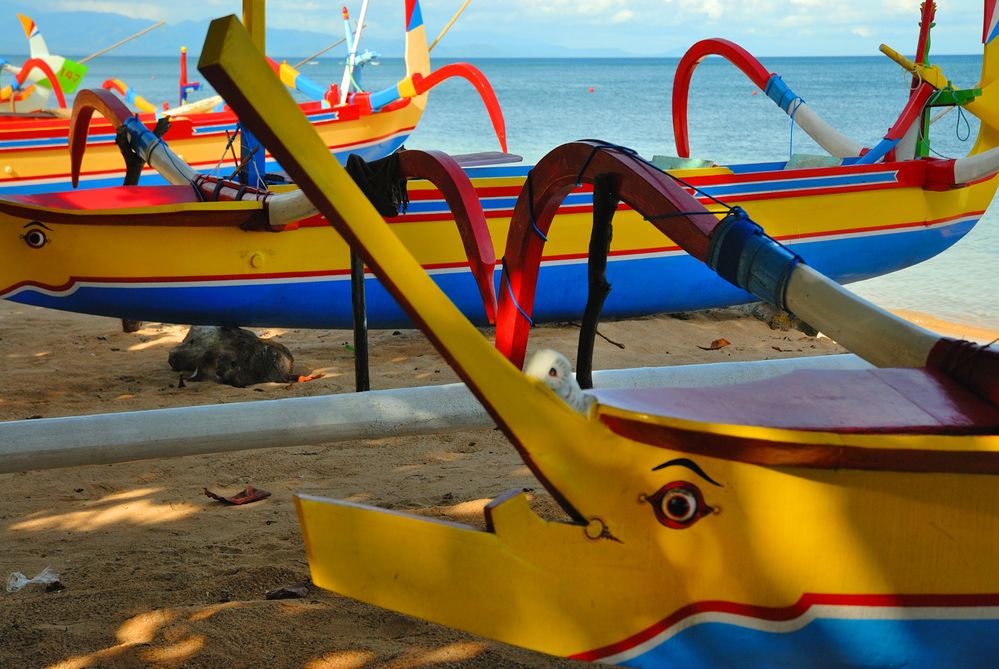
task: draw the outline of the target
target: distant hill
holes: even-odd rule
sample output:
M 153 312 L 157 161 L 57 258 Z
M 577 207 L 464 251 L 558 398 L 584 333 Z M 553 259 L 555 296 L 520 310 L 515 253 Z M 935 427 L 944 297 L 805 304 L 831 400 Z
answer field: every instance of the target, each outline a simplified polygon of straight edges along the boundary
M 51 52 L 71 57 L 86 56 L 138 32 L 155 22 L 143 19 L 133 19 L 114 14 L 94 12 L 67 12 L 56 15 L 28 10 L 28 13 L 40 28 Z M 177 54 L 181 46 L 187 46 L 191 54 L 199 53 L 209 24 L 190 21 L 172 25 L 164 25 L 113 51 L 114 56 L 168 56 Z M 307 56 L 327 46 L 339 37 L 315 32 L 281 29 L 267 29 L 268 52 L 275 57 Z M 19 22 L 15 20 L 15 12 L 26 13 L 22 3 L 0 2 L 0 53 L 27 53 L 27 43 Z M 390 53 L 391 45 L 386 44 L 385 56 L 402 55 L 402 40 L 398 39 Z M 379 50 L 371 41 L 365 40 L 367 48 Z
M 15 13 L 28 13 L 40 28 L 52 53 L 72 57 L 84 57 L 138 32 L 155 22 L 144 19 L 133 19 L 116 14 L 96 12 L 62 12 L 57 14 L 33 11 L 24 7 L 26 3 L 0 0 L 0 53 L 12 55 L 27 54 L 27 43 Z M 497 47 L 463 39 L 455 32 L 437 46 L 433 55 L 438 58 L 581 57 L 625 57 L 632 55 L 618 49 L 598 48 L 585 50 L 564 48 L 543 43 Z M 174 56 L 181 46 L 187 46 L 191 55 L 199 54 L 209 22 L 187 22 L 163 26 L 111 52 L 116 56 Z M 267 28 L 267 51 L 273 58 L 293 60 L 313 54 L 339 39 L 341 35 L 289 29 Z M 398 35 L 388 36 L 365 33 L 361 46 L 378 52 L 384 57 L 401 57 L 404 53 L 401 27 Z M 344 47 L 340 47 L 340 54 L 345 53 Z

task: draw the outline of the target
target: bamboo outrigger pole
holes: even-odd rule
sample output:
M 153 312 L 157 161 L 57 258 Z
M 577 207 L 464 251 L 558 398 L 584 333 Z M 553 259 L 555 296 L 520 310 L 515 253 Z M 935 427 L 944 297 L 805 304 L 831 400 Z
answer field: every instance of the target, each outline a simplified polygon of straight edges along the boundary
M 308 57 L 295 63 L 292 67 L 297 69 L 316 58 L 345 42 L 347 38 L 341 38 L 341 39 L 333 43 Z
M 123 45 L 161 26 L 166 24 L 166 20 L 160 20 L 159 22 L 109 46 L 82 59 L 78 63 L 82 64 L 86 63 L 95 58 Z
M 433 42 L 428 46 L 428 51 L 431 51 L 450 29 L 457 20 L 469 5 L 472 0 L 465 0 L 465 1 L 449 22 L 445 26 Z
M 462 430 L 491 428 L 495 424 L 463 383 L 310 397 L 66 417 L 0 422 L 0 474 L 77 466 L 118 463 L 148 459 L 452 432 Z M 760 380 L 802 369 L 854 369 L 871 367 L 854 355 L 830 355 L 765 361 L 684 365 L 671 367 L 597 371 L 592 374 L 597 388 L 691 387 Z

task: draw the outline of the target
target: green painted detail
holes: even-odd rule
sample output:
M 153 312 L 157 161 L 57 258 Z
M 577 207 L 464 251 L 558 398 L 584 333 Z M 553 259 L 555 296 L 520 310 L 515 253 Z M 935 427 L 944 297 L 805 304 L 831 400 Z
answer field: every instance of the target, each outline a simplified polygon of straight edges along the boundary
M 941 90 L 931 98 L 928 104 L 930 106 L 953 106 L 957 105 L 964 106 L 983 94 L 981 88 L 973 88 L 971 89 L 947 89 Z
M 930 120 L 928 116 L 924 114 L 921 122 L 922 124 L 922 131 L 920 135 L 917 139 L 915 154 L 919 157 L 925 157 L 929 156 L 930 150 L 929 132 L 930 128 Z
M 73 93 L 82 81 L 88 70 L 88 66 L 65 58 L 63 65 L 55 74 L 61 89 L 65 95 Z M 48 79 L 43 79 L 38 82 L 38 85 L 44 88 L 52 88 Z

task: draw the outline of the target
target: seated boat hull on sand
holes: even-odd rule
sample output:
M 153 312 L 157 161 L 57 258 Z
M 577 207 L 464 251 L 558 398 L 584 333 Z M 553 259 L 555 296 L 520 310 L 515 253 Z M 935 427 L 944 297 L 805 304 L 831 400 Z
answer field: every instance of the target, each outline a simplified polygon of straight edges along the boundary
M 343 328 L 351 325 L 349 253 L 346 243 L 318 216 L 281 232 L 244 231 L 235 224 L 207 219 L 196 227 L 153 223 L 156 213 L 180 206 L 175 187 L 103 190 L 9 198 L 0 204 L 0 248 L 6 263 L 0 270 L 0 296 L 22 303 L 70 311 L 148 321 L 269 327 Z M 689 183 L 748 211 L 765 229 L 827 275 L 843 283 L 864 279 L 912 266 L 945 250 L 972 229 L 992 200 L 999 178 L 944 191 L 926 189 L 926 170 L 922 160 L 875 165 L 796 170 L 712 168 L 674 172 Z M 625 317 L 732 305 L 754 300 L 749 294 L 721 280 L 624 205 L 617 215 L 607 278 L 613 287 L 603 310 L 607 317 Z M 451 214 L 439 191 L 426 182 L 412 181 L 408 213 L 388 222 L 453 301 L 478 324 L 486 324 L 486 315 Z M 579 188 L 566 199 L 549 231 L 532 318 L 537 322 L 577 319 L 582 314 L 587 294 L 587 251 L 592 225 L 592 188 Z M 502 257 L 514 204 L 528 172 L 527 166 L 468 167 L 467 171 L 482 203 L 497 257 Z M 409 318 L 370 273 L 366 282 L 369 327 L 393 328 L 410 326 Z M 27 245 L 23 237 L 34 221 L 43 226 L 48 243 L 38 249 Z M 496 267 L 497 295 L 503 291 Z M 115 213 L 113 223 L 100 218 Z
M 198 212 L 194 192 L 154 188 L 98 190 L 89 193 L 20 195 L 0 202 L 0 297 L 31 305 L 136 320 L 229 326 L 343 328 L 352 324 L 349 251 L 346 243 L 318 216 L 275 231 L 241 229 L 239 220 L 214 219 L 214 210 Z M 725 211 L 713 198 L 744 209 L 771 234 L 825 274 L 844 283 L 882 275 L 924 261 L 953 245 L 979 221 L 999 186 L 997 175 L 955 182 L 953 161 L 923 159 L 789 169 L 785 162 L 671 170 L 672 174 L 698 190 L 698 201 L 714 211 Z M 623 204 L 617 216 L 606 277 L 613 288 L 604 305 L 604 316 L 615 318 L 725 306 L 754 300 L 750 294 L 722 280 Z M 450 210 L 441 193 L 426 182 L 413 181 L 408 212 L 388 222 L 445 293 L 477 324 L 486 324 L 488 314 Z M 583 312 L 587 293 L 587 253 L 592 229 L 592 188 L 580 186 L 562 204 L 548 233 L 530 317 L 535 322 L 578 319 Z M 500 166 L 467 168 L 489 228 L 495 257 L 517 258 L 508 225 L 530 171 L 528 167 Z M 982 118 L 976 160 L 999 139 L 999 112 L 992 111 L 997 65 L 984 64 L 980 96 L 968 105 Z M 367 322 L 371 328 L 404 328 L 412 322 L 372 274 L 366 275 Z M 101 163 L 89 185 L 119 178 L 121 160 L 109 130 L 98 130 L 104 144 L 89 148 L 83 164 L 84 180 L 90 159 Z M 394 124 L 400 118 L 407 133 L 422 111 L 422 96 L 394 110 L 384 110 L 356 122 Z M 396 147 L 396 133 L 371 126 L 362 133 L 374 153 Z M 329 149 L 358 152 L 325 133 L 355 122 L 342 119 L 317 123 L 311 119 Z M 182 137 L 168 144 L 196 169 L 205 165 Z M 201 128 L 180 119 L 173 133 L 187 132 L 194 142 L 203 131 L 224 133 L 218 125 Z M 178 209 L 190 209 L 196 223 L 184 219 L 168 224 L 159 218 Z M 418 44 L 427 55 L 422 25 L 407 32 L 407 46 Z M 45 162 L 52 150 L 34 148 L 25 158 Z M 501 264 L 495 268 L 493 292 L 502 296 Z M 25 231 L 37 229 L 43 243 L 34 246 Z M 236 119 L 226 112 L 224 126 Z

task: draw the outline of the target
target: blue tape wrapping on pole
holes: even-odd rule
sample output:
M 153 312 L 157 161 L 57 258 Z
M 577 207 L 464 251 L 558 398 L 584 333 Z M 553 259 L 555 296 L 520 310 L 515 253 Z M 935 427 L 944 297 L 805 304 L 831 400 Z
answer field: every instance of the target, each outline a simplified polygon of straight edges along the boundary
M 885 137 L 873 148 L 858 159 L 854 164 L 873 164 L 883 157 L 899 143 L 900 139 L 892 140 Z
M 791 114 L 791 106 L 795 100 L 799 100 L 803 103 L 803 99 L 796 95 L 782 79 L 779 75 L 772 74 L 764 89 L 765 94 L 787 113 Z
M 313 100 L 322 101 L 325 97 L 326 89 L 303 75 L 299 74 L 295 81 L 295 87 L 297 90 Z
M 799 262 L 803 262 L 800 257 L 767 235 L 760 226 L 751 220 L 738 206 L 722 221 L 712 235 L 708 256 L 708 263 L 722 278 L 762 299 L 783 309 L 787 309 L 785 295 L 788 279 Z
M 126 127 L 129 137 L 129 143 L 134 152 L 141 157 L 144 161 L 149 162 L 150 153 L 161 140 L 142 123 L 137 116 L 132 116 L 124 121 L 123 125 Z
M 373 111 L 377 111 L 386 105 L 402 98 L 399 88 L 398 83 L 387 88 L 371 93 L 369 100 Z

